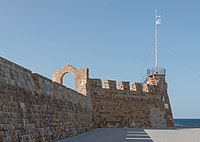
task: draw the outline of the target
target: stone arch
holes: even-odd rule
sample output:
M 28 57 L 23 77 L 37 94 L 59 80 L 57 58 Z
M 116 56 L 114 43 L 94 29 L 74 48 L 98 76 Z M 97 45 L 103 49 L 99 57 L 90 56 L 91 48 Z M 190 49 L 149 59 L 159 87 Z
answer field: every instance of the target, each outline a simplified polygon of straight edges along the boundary
M 53 73 L 53 81 L 59 83 L 59 84 L 63 84 L 63 78 L 65 74 L 70 73 L 75 77 L 75 89 L 76 91 L 85 95 L 87 94 L 87 85 L 89 73 L 89 71 L 86 67 L 86 69 L 77 69 L 73 66 L 69 64 L 65 66 L 62 69 L 58 70 Z
M 72 73 L 68 72 L 64 74 L 62 78 L 63 78 L 62 81 L 63 86 L 67 86 L 65 87 L 70 88 L 74 90 L 75 90 L 75 77 Z
M 63 84 L 63 78 L 65 74 L 70 73 L 75 77 L 76 77 L 76 68 L 69 64 L 67 65 L 61 69 L 53 73 L 53 81 L 59 83 L 59 84 Z

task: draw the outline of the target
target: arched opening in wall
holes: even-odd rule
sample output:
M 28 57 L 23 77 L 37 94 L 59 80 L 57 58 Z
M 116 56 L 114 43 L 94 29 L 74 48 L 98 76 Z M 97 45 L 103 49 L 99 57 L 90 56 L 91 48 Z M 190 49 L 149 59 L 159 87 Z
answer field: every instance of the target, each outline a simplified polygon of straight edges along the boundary
M 66 73 L 63 77 L 63 85 L 67 87 L 67 88 L 71 88 L 71 89 L 75 90 L 75 77 L 70 73 Z

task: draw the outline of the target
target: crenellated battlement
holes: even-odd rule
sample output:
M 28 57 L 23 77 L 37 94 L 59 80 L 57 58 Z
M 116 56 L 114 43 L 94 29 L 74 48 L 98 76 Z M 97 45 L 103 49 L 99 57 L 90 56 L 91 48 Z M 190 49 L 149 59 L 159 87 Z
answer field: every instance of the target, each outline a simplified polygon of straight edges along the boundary
M 131 84 L 130 90 L 135 91 L 142 92 L 143 90 L 143 84 L 141 83 L 135 82 Z
M 120 81 L 118 83 L 118 90 L 130 90 L 130 82 Z
M 98 90 L 96 91 L 102 90 L 102 83 L 101 79 L 91 79 L 90 77 L 89 82 L 90 89 L 91 91 Z
M 103 85 L 101 79 L 89 78 L 89 69 L 85 68 L 86 69 L 78 69 L 73 66 L 69 64 L 68 64 L 61 69 L 53 73 L 53 81 L 58 83 L 61 84 L 62 84 L 63 76 L 67 73 L 71 73 L 75 78 L 75 90 L 80 93 L 87 96 L 87 95 L 91 95 L 91 91 L 92 93 L 94 90 L 96 95 L 96 92 L 101 91 L 105 89 L 108 91 L 114 91 L 117 93 L 116 91 L 121 91 L 119 92 L 126 91 L 133 92 L 137 94 L 139 94 L 145 92 L 145 93 L 149 92 L 153 92 L 157 90 L 158 88 L 162 90 L 163 89 L 167 89 L 167 86 L 165 80 L 165 76 L 163 75 L 155 74 L 157 75 L 151 74 L 148 75 L 146 83 L 141 83 L 137 82 L 131 83 L 127 81 L 118 81 L 118 83 L 114 80 L 104 80 L 103 83 Z
M 103 83 L 103 85 L 101 79 L 88 78 L 89 85 L 90 93 L 93 91 L 97 92 L 98 91 L 104 91 L 102 90 L 111 91 L 115 91 L 116 94 L 121 94 L 124 90 L 125 95 L 127 91 L 132 94 L 140 94 L 145 92 L 146 93 L 155 91 L 157 88 L 158 87 L 152 84 L 146 83 L 142 84 L 144 83 L 135 82 L 131 83 L 127 81 L 118 81 L 118 85 L 117 86 L 117 81 L 113 80 L 104 80 Z M 116 92 L 119 91 L 119 93 Z
M 150 92 L 155 92 L 158 88 L 159 85 L 157 86 L 154 84 L 148 82 L 146 83 L 135 82 L 131 83 L 127 81 L 118 81 L 118 85 L 117 86 L 117 81 L 113 80 L 104 80 L 104 85 L 103 87 L 101 79 L 91 78 L 88 79 L 89 84 L 89 88 L 92 90 L 102 90 L 106 89 L 107 91 L 111 90 L 109 91 L 125 91 L 134 92 L 135 94 L 139 94 L 143 92 L 147 93 Z M 163 84 L 160 83 L 160 81 L 159 79 L 160 86 L 163 87 Z M 164 87 L 166 88 L 166 84 Z M 150 80 L 152 80 L 151 78 Z
M 105 89 L 116 90 L 117 89 L 116 86 L 116 81 L 112 80 L 105 80 L 104 83 L 104 87 Z

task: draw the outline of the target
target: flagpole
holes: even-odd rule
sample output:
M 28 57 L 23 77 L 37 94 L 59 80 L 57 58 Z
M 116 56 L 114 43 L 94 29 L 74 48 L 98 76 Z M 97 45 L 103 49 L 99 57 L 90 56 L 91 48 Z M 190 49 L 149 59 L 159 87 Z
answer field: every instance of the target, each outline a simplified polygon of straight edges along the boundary
M 158 19 L 157 10 L 155 10 L 155 21 L 156 19 L 155 26 L 155 50 L 156 52 L 155 57 L 155 61 L 156 75 L 158 72 L 158 24 L 156 23 Z

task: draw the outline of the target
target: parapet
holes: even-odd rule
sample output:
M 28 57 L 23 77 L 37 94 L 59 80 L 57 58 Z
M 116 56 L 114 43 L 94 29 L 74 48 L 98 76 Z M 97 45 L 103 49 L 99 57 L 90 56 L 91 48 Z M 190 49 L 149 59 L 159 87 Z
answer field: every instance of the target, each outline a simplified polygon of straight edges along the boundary
M 92 90 L 96 89 L 94 90 L 102 90 L 102 83 L 101 79 L 95 79 L 91 78 L 89 79 L 90 85 L 90 89 Z
M 141 93 L 142 92 L 152 92 L 156 90 L 154 89 L 156 89 L 154 85 L 149 84 L 145 83 L 145 84 L 138 82 L 131 83 L 131 84 L 130 86 L 130 82 L 126 81 L 119 81 L 118 83 L 118 87 L 115 86 L 117 86 L 116 81 L 112 80 L 104 80 L 104 87 L 103 87 L 101 79 L 99 79 L 89 78 L 89 87 L 90 91 L 95 91 L 95 92 L 104 90 L 105 88 L 108 92 L 108 90 L 115 91 L 119 90 L 120 91 L 129 91 Z
M 130 90 L 130 82 L 120 81 L 118 83 L 118 90 Z
M 116 90 L 116 81 L 110 80 L 105 80 L 104 83 L 104 88 L 107 89 Z
M 142 92 L 143 90 L 143 86 L 142 85 L 144 84 L 141 83 L 135 82 L 131 84 L 131 86 L 130 90 L 135 91 Z
M 143 84 L 143 92 L 153 92 L 155 88 L 153 85 L 147 84 Z
M 40 94 L 45 94 L 51 96 L 53 96 L 55 91 L 54 88 L 54 83 L 52 82 L 53 81 L 41 75 L 34 73 L 33 72 L 32 76 L 34 84 L 35 90 L 34 88 L 35 92 L 36 92 Z
M 165 80 L 165 75 L 161 74 L 149 74 L 146 82 L 144 83 L 137 83 L 139 82 L 132 83 L 130 86 L 130 82 L 126 81 L 119 81 L 118 84 L 118 86 L 115 80 L 106 80 L 103 82 L 104 84 L 104 88 L 102 84 L 102 83 L 101 79 L 97 79 L 89 78 L 89 69 L 85 68 L 86 69 L 77 69 L 71 65 L 69 64 L 68 64 L 61 69 L 53 73 L 53 82 L 58 82 L 56 83 L 62 84 L 63 76 L 67 73 L 71 73 L 75 78 L 75 90 L 80 93 L 84 95 L 89 95 L 92 91 L 94 92 L 103 91 L 105 88 L 106 92 L 110 90 L 111 92 L 119 90 L 121 92 L 125 91 L 126 94 L 128 92 L 126 91 L 131 91 L 135 93 L 138 92 L 138 93 L 145 92 L 152 92 L 156 90 L 157 88 L 161 88 L 161 90 L 165 90 L 165 88 L 167 88 Z M 157 84 L 159 81 L 159 85 Z
M 25 68 L 10 61 L 1 57 L 0 58 L 0 78 L 1 82 L 3 82 L 7 84 L 12 84 L 10 85 L 16 86 L 27 89 L 28 90 L 32 90 L 33 92 L 33 88 L 32 77 L 31 78 L 32 73 L 31 71 Z

